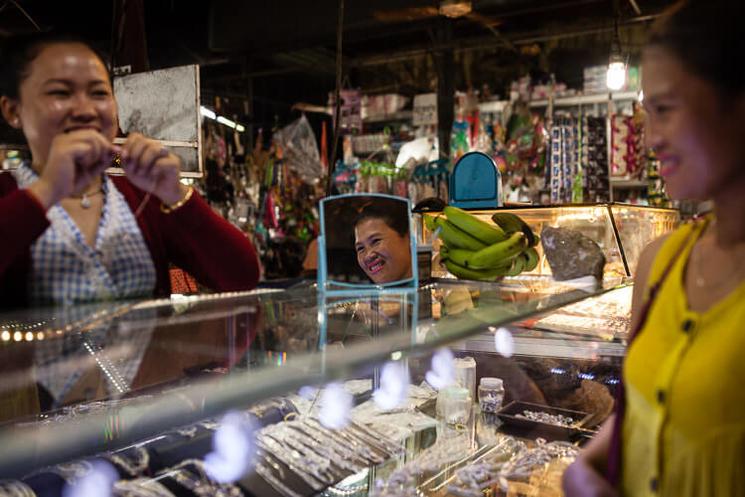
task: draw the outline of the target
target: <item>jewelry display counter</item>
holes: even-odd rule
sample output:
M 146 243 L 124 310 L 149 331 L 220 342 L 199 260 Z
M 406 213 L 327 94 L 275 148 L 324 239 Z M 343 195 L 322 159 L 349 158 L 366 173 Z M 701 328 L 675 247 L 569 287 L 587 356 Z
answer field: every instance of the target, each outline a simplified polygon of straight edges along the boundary
M 619 361 L 611 354 L 580 358 L 552 357 L 551 341 L 560 336 L 566 347 L 586 348 L 603 341 L 546 332 L 531 339 L 547 346 L 540 355 L 523 351 L 522 331 L 502 328 L 610 289 L 580 290 L 540 277 L 499 284 L 441 280 L 412 291 L 388 290 L 325 294 L 309 283 L 283 291 L 263 291 L 152 301 L 101 304 L 74 308 L 26 310 L 5 314 L 0 320 L 4 377 L 1 396 L 0 471 L 9 490 L 15 484 L 41 495 L 61 495 L 62 489 L 87 475 L 101 459 L 116 469 L 116 495 L 203 495 L 204 488 L 222 488 L 214 495 L 310 495 L 324 490 L 329 495 L 364 495 L 375 490 L 376 481 L 399 477 L 399 470 L 425 453 L 427 471 L 415 471 L 418 481 L 461 463 L 493 448 L 505 435 L 495 414 L 479 414 L 475 383 L 483 376 L 499 377 L 504 385 L 504 405 L 516 400 L 545 405 L 559 397 L 581 397 L 581 377 L 557 390 L 541 376 L 567 362 L 574 376 L 595 368 L 609 371 L 598 387 L 609 400 Z M 256 461 L 242 478 L 222 486 L 208 477 L 203 462 L 226 412 L 249 415 L 258 431 Z M 426 378 L 433 371 L 433 355 L 454 352 L 456 365 L 471 364 L 463 411 L 450 424 L 437 409 L 438 391 Z M 383 410 L 373 393 L 385 386 L 385 364 L 401 364 L 409 376 L 402 388 L 407 392 L 400 404 Z M 347 425 L 330 428 L 322 422 L 324 409 L 344 411 L 346 396 L 329 400 L 323 396 L 337 384 L 350 395 Z M 453 435 L 459 442 L 444 444 L 455 453 L 439 456 L 434 448 Z M 491 346 L 468 346 L 481 340 L 491 340 Z M 364 479 L 366 490 L 350 494 Z M 530 444 L 522 433 L 513 443 Z
M 536 271 L 491 283 L 435 277 L 417 289 L 352 289 L 327 293 L 308 281 L 285 289 L 57 308 L 20 310 L 0 315 L 0 421 L 0 495 L 59 495 L 97 480 L 103 486 L 100 495 L 135 496 L 479 496 L 488 488 L 495 495 L 558 495 L 561 472 L 611 412 L 625 346 L 631 285 L 621 256 L 625 232 L 641 240 L 641 221 L 616 205 L 572 211 L 560 208 L 566 224 L 591 222 L 579 215 L 597 213 L 595 227 L 609 220 L 613 209 L 621 209 L 611 225 L 593 230 L 609 257 L 603 281 L 593 285 L 554 281 L 543 261 Z M 536 224 L 555 225 L 559 211 L 537 210 Z

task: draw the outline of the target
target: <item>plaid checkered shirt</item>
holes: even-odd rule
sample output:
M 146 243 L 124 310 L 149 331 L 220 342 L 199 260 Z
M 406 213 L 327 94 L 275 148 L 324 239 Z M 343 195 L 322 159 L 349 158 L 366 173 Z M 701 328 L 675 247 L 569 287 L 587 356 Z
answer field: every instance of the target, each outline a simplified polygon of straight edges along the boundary
M 29 302 L 33 304 L 60 304 L 65 305 L 100 300 L 113 300 L 151 296 L 156 284 L 156 270 L 149 251 L 135 218 L 127 202 L 108 176 L 104 176 L 102 184 L 104 195 L 104 205 L 94 246 L 88 245 L 78 227 L 66 211 L 57 203 L 46 212 L 51 225 L 31 246 L 31 270 L 29 274 Z M 19 188 L 25 188 L 39 177 L 25 162 L 13 173 Z

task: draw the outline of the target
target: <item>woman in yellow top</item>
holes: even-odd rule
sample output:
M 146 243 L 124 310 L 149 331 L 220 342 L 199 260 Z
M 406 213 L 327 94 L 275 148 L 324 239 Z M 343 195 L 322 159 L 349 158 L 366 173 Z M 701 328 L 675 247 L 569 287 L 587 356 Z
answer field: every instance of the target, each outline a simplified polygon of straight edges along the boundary
M 740 29 L 745 10 L 743 0 L 692 0 L 675 6 L 654 27 L 642 61 L 644 104 L 648 114 L 648 144 L 655 148 L 669 195 L 677 199 L 714 200 L 714 212 L 704 219 L 684 226 L 666 238 L 653 242 L 640 257 L 633 300 L 632 328 L 639 331 L 628 351 L 624 371 L 626 405 L 620 428 L 620 476 L 616 485 L 606 480 L 608 462 L 615 454 L 611 441 L 615 419 L 610 419 L 564 476 L 564 488 L 566 496 L 745 496 L 745 274 L 745 70 L 745 42 Z

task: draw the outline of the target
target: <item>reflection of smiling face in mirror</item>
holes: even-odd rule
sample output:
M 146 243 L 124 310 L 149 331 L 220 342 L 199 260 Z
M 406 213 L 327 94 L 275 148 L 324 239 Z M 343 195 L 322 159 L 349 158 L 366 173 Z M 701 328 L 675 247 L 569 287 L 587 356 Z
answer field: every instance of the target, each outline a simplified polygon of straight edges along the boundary
M 411 264 L 411 251 L 408 233 L 400 234 L 386 223 L 384 219 L 375 217 L 366 217 L 359 220 L 355 227 L 355 249 L 359 265 L 371 280 L 376 284 L 388 283 L 406 279 L 412 277 Z

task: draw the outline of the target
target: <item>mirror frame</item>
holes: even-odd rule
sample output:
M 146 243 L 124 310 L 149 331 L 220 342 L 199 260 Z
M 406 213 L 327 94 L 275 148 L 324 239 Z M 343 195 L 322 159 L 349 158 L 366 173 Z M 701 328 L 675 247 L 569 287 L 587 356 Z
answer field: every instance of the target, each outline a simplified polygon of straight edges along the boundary
M 355 288 L 360 289 L 381 289 L 394 288 L 398 289 L 411 288 L 418 288 L 417 248 L 410 199 L 386 194 L 372 193 L 354 193 L 327 197 L 320 200 L 319 205 L 320 231 L 317 244 L 318 250 L 318 267 L 317 280 L 319 289 L 330 290 L 334 287 L 341 289 Z M 400 201 L 406 205 L 409 228 L 410 250 L 412 269 L 412 277 L 394 282 L 380 284 L 350 283 L 328 279 L 328 273 L 326 253 L 326 231 L 325 208 L 327 203 L 349 198 L 359 198 L 362 197 L 369 197 Z

